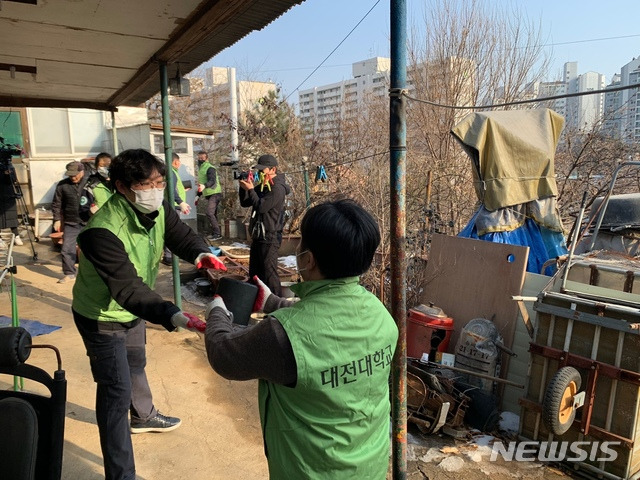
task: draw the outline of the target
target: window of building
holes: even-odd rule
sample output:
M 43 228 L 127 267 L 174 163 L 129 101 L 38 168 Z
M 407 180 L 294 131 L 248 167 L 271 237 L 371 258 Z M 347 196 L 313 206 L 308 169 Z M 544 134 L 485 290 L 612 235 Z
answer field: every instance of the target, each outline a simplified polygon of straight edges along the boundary
M 173 152 L 180 154 L 183 153 L 188 153 L 188 146 L 187 137 L 182 137 L 172 136 L 172 146 Z M 153 150 L 156 155 L 164 155 L 164 150 L 163 135 L 157 134 L 158 135 L 153 134 Z
M 32 133 L 32 143 L 35 154 L 73 154 L 71 143 L 69 119 L 67 109 L 62 109 L 34 108 L 30 110 Z
M 91 154 L 96 154 L 106 149 L 107 137 L 103 113 L 99 111 L 82 109 L 44 108 L 32 108 L 28 110 L 29 115 L 33 154 L 35 156 L 50 155 L 68 155 L 87 156 Z
M 104 150 L 104 140 L 106 140 L 106 133 L 103 116 L 100 112 L 96 112 L 85 110 L 69 109 L 68 113 L 71 132 L 71 137 L 73 140 L 74 153 L 81 153 L 100 152 Z

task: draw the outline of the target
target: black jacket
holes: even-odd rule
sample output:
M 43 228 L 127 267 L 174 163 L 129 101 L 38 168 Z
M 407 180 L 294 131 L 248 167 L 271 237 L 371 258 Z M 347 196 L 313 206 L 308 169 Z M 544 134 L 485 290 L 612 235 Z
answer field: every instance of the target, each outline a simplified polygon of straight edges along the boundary
M 65 223 L 75 225 L 79 224 L 84 225 L 85 222 L 80 219 L 80 202 L 88 177 L 85 175 L 78 184 L 73 184 L 69 178 L 62 180 L 57 184 L 52 205 L 53 221 L 61 220 Z
M 246 207 L 252 207 L 252 211 L 249 228 L 253 239 L 259 241 L 266 243 L 281 243 L 282 231 L 284 223 L 284 208 L 285 198 L 291 191 L 282 174 L 277 174 L 273 180 L 274 183 L 269 191 L 268 187 L 263 189 L 261 185 L 257 185 L 251 190 L 247 191 L 241 188 L 239 190 L 239 197 L 241 206 Z
M 83 254 L 93 265 L 107 286 L 113 299 L 126 310 L 152 323 L 161 324 L 168 330 L 176 329 L 171 322 L 171 316 L 181 310 L 175 304 L 163 298 L 143 282 L 129 258 L 121 240 L 109 230 L 102 228 L 92 228 L 81 231 L 77 240 Z M 172 252 L 192 264 L 199 254 L 209 252 L 208 246 L 200 236 L 194 233 L 190 227 L 181 221 L 175 210 L 165 201 L 163 202 L 165 219 L 165 231 L 164 236 L 165 244 Z M 142 226 L 151 229 L 159 212 L 144 214 L 133 208 Z

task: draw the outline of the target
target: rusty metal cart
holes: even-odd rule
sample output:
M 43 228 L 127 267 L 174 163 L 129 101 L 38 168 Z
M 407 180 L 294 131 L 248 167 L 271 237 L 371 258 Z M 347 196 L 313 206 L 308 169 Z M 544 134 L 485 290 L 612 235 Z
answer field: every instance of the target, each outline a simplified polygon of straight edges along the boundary
M 640 284 L 635 281 L 640 274 L 640 259 L 617 252 L 593 250 L 574 256 L 574 244 L 567 260 L 538 296 L 534 306 L 536 317 L 533 340 L 530 345 L 531 356 L 528 387 L 525 397 L 520 400 L 522 407 L 520 433 L 522 438 L 547 442 L 584 442 L 592 448 L 585 459 L 570 462 L 572 467 L 590 478 L 640 479 Z M 588 240 L 593 248 L 610 199 L 616 201 L 611 194 L 618 171 L 630 164 L 622 164 L 615 173 L 609 192 L 604 200 L 593 235 Z M 602 454 L 602 442 L 613 442 L 606 445 L 616 453 L 608 456 Z

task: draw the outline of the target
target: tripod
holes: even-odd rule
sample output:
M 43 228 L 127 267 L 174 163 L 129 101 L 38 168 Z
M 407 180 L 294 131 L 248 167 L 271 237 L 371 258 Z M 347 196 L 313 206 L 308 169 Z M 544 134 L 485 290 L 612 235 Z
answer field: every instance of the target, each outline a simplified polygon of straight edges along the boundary
M 28 211 L 21 187 L 16 174 L 15 168 L 11 161 L 11 154 L 6 159 L 4 153 L 1 149 L 0 152 L 0 175 L 6 175 L 8 178 L 13 190 L 16 203 L 16 207 L 23 224 L 27 230 L 27 234 L 30 244 L 34 261 L 38 260 L 38 255 L 35 249 L 34 241 L 36 237 L 28 215 Z M 3 188 L 5 187 L 4 182 L 3 182 Z

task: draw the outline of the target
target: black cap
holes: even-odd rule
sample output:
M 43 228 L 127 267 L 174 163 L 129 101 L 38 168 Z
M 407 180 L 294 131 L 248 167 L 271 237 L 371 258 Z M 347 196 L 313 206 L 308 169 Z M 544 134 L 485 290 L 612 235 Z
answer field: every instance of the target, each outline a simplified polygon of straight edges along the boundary
M 277 159 L 271 155 L 267 154 L 259 157 L 257 161 L 257 165 L 256 165 L 251 168 L 261 170 L 265 168 L 269 168 L 276 167 L 278 164 Z
M 80 172 L 84 171 L 84 166 L 81 162 L 75 161 L 68 163 L 65 168 L 66 168 L 66 172 L 65 174 L 66 176 L 71 177 L 78 175 Z

